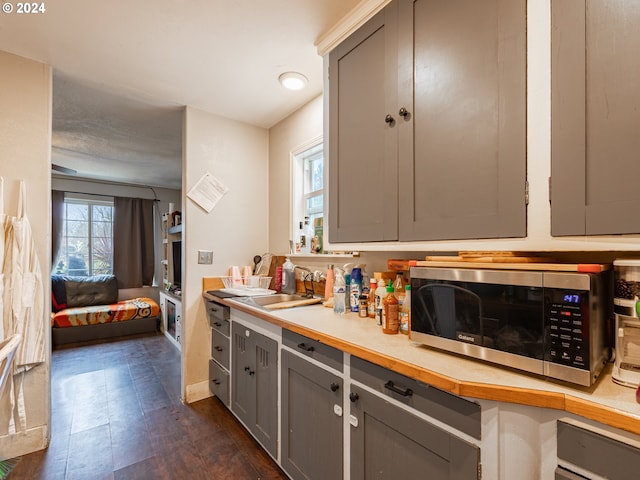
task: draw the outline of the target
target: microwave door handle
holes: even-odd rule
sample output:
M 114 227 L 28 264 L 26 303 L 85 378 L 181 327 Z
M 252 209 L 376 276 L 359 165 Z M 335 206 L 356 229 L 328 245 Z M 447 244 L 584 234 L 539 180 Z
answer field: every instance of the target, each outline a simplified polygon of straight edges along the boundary
M 419 288 L 416 296 L 418 301 L 421 303 L 424 312 L 426 316 L 432 332 L 435 334 L 441 334 L 436 328 L 436 326 L 430 313 L 427 305 L 424 299 L 424 297 L 421 293 L 421 291 L 425 290 L 425 292 L 429 290 L 430 285 L 426 285 Z

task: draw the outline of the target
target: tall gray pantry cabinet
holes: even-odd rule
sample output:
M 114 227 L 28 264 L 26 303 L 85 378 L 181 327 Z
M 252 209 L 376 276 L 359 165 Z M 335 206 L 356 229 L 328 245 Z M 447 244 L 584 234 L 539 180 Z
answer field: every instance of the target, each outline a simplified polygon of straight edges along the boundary
M 329 53 L 329 217 L 331 242 L 394 241 L 521 237 L 526 236 L 526 0 L 457 0 L 395 0 Z
M 640 136 L 637 131 L 640 120 L 640 57 L 638 53 L 640 43 L 640 2 L 618 0 L 552 0 L 552 56 L 551 75 L 552 79 L 551 152 L 552 157 L 550 191 L 551 207 L 551 232 L 554 236 L 640 233 L 640 223 L 637 218 L 640 207 L 640 190 L 637 184 L 640 177 Z

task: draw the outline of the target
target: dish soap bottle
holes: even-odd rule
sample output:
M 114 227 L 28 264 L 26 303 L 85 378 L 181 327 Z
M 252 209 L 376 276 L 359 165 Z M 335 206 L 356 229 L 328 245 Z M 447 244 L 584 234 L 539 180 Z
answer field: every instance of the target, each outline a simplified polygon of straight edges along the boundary
M 329 298 L 333 297 L 333 289 L 335 280 L 334 269 L 333 264 L 329 264 L 326 276 L 325 287 L 324 298 L 326 302 Z
M 288 257 L 287 257 L 283 265 L 282 280 L 282 292 L 288 294 L 295 294 L 296 290 L 295 267 Z
M 334 302 L 333 311 L 337 314 L 344 314 L 346 309 L 345 305 L 346 291 L 346 284 L 344 276 L 340 269 L 335 269 L 335 278 L 333 290 Z

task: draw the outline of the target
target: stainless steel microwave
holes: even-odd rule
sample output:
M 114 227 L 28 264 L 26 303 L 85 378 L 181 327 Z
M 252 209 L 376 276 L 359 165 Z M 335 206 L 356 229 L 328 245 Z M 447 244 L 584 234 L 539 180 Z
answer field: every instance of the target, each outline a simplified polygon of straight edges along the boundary
M 537 374 L 585 386 L 592 385 L 609 359 L 611 351 L 610 328 L 612 321 L 612 278 L 609 271 L 598 273 L 587 273 L 423 267 L 412 267 L 410 272 L 412 297 L 411 308 L 411 339 L 421 344 Z

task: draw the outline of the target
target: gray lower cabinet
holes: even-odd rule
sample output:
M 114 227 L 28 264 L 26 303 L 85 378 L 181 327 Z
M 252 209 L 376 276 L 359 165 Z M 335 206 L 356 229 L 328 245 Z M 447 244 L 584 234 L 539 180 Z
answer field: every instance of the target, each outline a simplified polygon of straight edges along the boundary
M 377 478 L 383 479 L 425 478 L 463 480 L 476 480 L 480 478 L 480 448 L 443 429 L 439 428 L 389 400 L 392 399 L 425 413 L 479 439 L 481 435 L 481 407 L 477 404 L 439 390 L 355 357 L 351 357 L 351 378 L 378 392 L 376 394 L 353 383 L 350 388 L 349 398 L 351 402 L 351 443 L 350 448 L 352 480 Z
M 342 413 L 343 379 L 293 353 L 283 349 L 281 356 L 281 399 L 282 431 L 281 466 L 293 480 L 312 479 L 322 480 L 343 478 L 343 418 Z
M 277 452 L 277 398 L 278 372 L 277 368 L 278 346 L 276 341 L 238 323 L 233 322 L 231 328 L 232 371 L 231 369 L 232 387 L 231 409 L 245 425 L 268 452 L 276 458 Z
M 637 480 L 640 476 L 640 448 L 622 442 L 566 422 L 557 421 L 557 455 L 560 466 L 556 469 L 555 478 L 565 480 L 577 480 L 595 478 L 605 478 L 613 480 Z
M 640 42 L 640 2 L 621 0 L 552 0 L 551 58 L 551 170 L 550 189 L 551 211 L 551 234 L 555 236 L 577 235 L 630 234 L 640 233 L 640 225 L 634 213 L 640 211 L 640 191 L 637 187 L 637 180 L 640 176 L 640 163 L 637 158 L 640 147 L 640 138 L 636 127 L 640 122 L 640 63 L 638 55 L 638 46 Z
M 440 0 L 395 0 L 329 53 L 329 217 L 331 242 L 401 241 L 520 237 L 526 236 L 526 0 L 466 0 L 451 2 Z
M 211 357 L 209 361 L 209 385 L 211 393 L 217 397 L 228 407 L 230 406 L 229 383 L 230 351 L 230 308 L 212 301 L 206 301 L 205 304 L 208 318 L 211 329 Z

